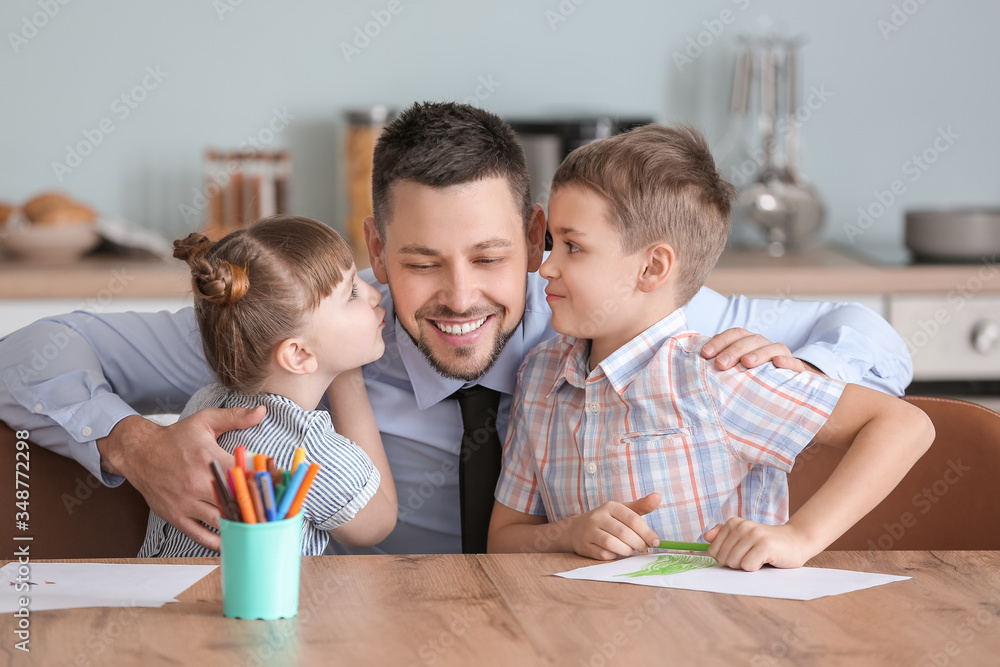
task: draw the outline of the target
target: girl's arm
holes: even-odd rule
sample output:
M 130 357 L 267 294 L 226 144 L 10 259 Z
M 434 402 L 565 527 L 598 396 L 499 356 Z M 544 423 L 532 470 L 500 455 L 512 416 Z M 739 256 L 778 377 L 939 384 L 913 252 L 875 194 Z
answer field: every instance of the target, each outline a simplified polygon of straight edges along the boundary
M 342 526 L 330 531 L 331 536 L 345 546 L 356 548 L 374 545 L 383 540 L 395 526 L 398 509 L 395 485 L 382 444 L 381 438 L 368 397 L 361 370 L 361 368 L 340 373 L 330 386 L 327 392 L 331 415 L 336 431 L 357 444 L 370 458 L 380 473 L 381 481 L 379 489 L 365 507 L 350 521 Z

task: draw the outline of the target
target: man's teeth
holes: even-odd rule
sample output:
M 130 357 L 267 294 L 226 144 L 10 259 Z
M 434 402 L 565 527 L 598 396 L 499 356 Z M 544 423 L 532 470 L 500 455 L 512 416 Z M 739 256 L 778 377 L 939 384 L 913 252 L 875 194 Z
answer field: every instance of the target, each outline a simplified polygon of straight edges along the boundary
M 436 322 L 435 325 L 443 332 L 454 335 L 464 335 L 479 328 L 484 324 L 488 317 L 484 317 L 473 323 L 466 323 L 459 325 L 446 325 Z

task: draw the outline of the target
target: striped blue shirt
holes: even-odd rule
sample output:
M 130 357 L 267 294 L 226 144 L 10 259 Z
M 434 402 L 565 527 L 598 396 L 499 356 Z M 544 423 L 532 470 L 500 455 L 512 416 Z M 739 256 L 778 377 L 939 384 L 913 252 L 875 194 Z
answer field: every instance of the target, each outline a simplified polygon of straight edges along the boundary
M 240 444 L 249 452 L 271 456 L 279 469 L 290 469 L 295 449 L 301 447 L 306 449 L 306 462 L 317 462 L 321 466 L 302 507 L 304 517 L 301 541 L 302 555 L 321 555 L 329 541 L 328 531 L 348 522 L 365 506 L 379 488 L 380 474 L 369 457 L 361 448 L 335 431 L 329 413 L 324 410 L 306 411 L 288 398 L 276 394 L 241 395 L 214 384 L 199 390 L 187 403 L 181 418 L 207 407 L 222 408 L 266 406 L 267 414 L 259 425 L 247 429 L 228 432 L 219 437 L 219 445 L 232 454 Z M 151 511 L 146 536 L 138 557 L 190 557 L 217 556 L 217 553 L 199 545 Z

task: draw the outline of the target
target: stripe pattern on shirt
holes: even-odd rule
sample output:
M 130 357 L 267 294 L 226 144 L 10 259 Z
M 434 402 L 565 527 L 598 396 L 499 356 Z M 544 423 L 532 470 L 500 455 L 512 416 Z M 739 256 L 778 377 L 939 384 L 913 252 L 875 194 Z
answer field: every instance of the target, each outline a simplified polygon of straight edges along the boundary
M 268 412 L 261 423 L 248 429 L 227 432 L 218 438 L 220 446 L 231 454 L 238 445 L 244 445 L 249 452 L 271 456 L 279 469 L 290 469 L 295 448 L 306 448 L 306 461 L 319 463 L 320 470 L 313 482 L 301 510 L 304 514 L 301 542 L 302 555 L 321 555 L 329 541 L 328 531 L 350 521 L 373 497 L 380 484 L 380 474 L 367 454 L 359 446 L 335 432 L 329 413 L 324 410 L 305 410 L 286 397 L 270 394 L 248 396 L 232 392 L 216 384 L 204 388 L 191 397 L 181 418 L 207 407 L 241 407 L 251 409 L 264 404 Z M 146 536 L 138 557 L 185 557 L 218 556 L 215 552 L 199 545 L 151 511 Z

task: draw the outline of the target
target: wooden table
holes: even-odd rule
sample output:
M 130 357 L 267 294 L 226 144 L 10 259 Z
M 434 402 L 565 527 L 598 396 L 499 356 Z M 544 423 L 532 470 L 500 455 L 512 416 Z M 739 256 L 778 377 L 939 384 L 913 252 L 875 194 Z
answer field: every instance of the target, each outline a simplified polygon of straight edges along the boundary
M 601 667 L 605 665 L 977 665 L 996 664 L 1000 653 L 1000 552 L 827 552 L 815 558 L 810 565 L 909 575 L 914 579 L 838 596 L 802 602 L 561 579 L 547 575 L 594 562 L 564 554 L 310 557 L 303 560 L 299 617 L 280 621 L 245 621 L 223 618 L 218 569 L 163 608 L 98 608 L 31 613 L 31 655 L 14 650 L 14 618 L 6 613 L 0 621 L 0 664 L 89 665 L 282 665 L 305 664 L 382 665 L 556 665 Z M 213 559 L 159 561 L 164 562 L 217 562 Z

